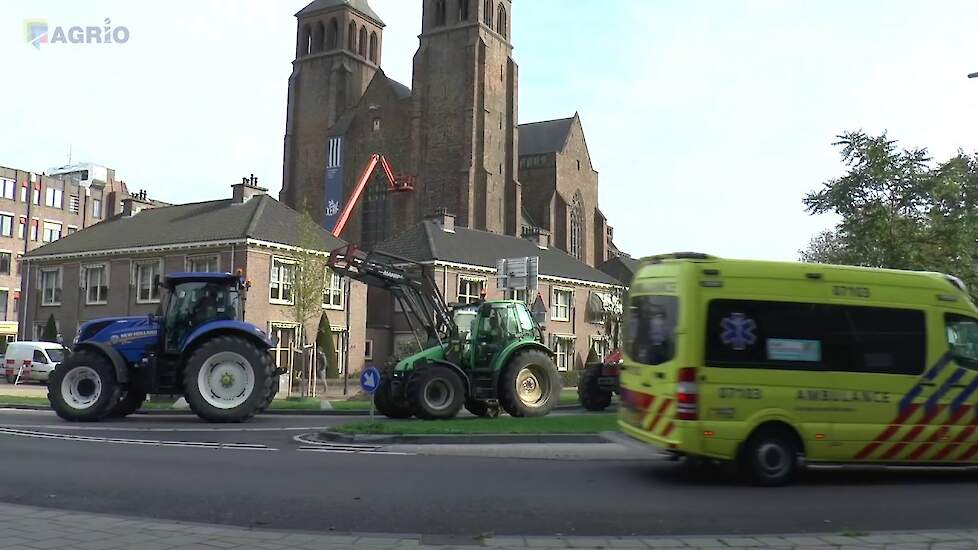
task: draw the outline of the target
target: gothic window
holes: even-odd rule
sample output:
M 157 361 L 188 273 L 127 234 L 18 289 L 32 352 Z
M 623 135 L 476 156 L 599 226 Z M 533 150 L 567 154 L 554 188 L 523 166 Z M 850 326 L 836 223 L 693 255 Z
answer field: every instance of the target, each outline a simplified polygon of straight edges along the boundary
M 347 49 L 351 52 L 356 52 L 356 40 L 357 28 L 356 23 L 352 22 L 348 26 L 347 45 Z
M 388 217 L 387 206 L 388 189 L 386 183 L 382 181 L 380 177 L 375 176 L 374 180 L 367 187 L 364 199 L 362 239 L 365 247 L 371 247 L 382 242 L 387 239 L 386 222 Z
M 507 12 L 505 7 L 501 2 L 498 9 L 497 20 L 497 32 L 505 38 L 508 37 L 508 29 Z
M 483 13 L 484 21 L 487 26 L 491 28 L 493 23 L 492 16 L 492 0 L 484 0 Z
M 299 57 L 309 54 L 311 45 L 311 33 L 309 24 L 304 24 L 301 29 L 299 36 L 299 46 L 297 52 Z
M 367 39 L 367 31 L 365 25 L 360 28 L 359 34 L 358 53 L 363 57 L 367 57 L 367 46 L 368 48 Z
M 435 4 L 435 26 L 444 26 L 446 23 L 446 0 L 437 0 Z
M 369 52 L 369 58 L 372 63 L 377 64 L 378 62 L 378 36 L 376 32 L 372 32 L 370 37 Z
M 324 31 L 324 26 L 322 22 L 318 22 L 313 33 L 312 40 L 312 45 L 311 52 L 314 53 L 323 51 Z
M 570 219 L 571 223 L 569 253 L 580 260 L 584 260 L 584 231 L 585 221 L 583 199 L 579 190 L 575 195 L 571 206 Z
M 326 49 L 331 51 L 338 48 L 339 40 L 339 25 L 337 19 L 333 18 L 330 23 L 326 41 Z
M 470 0 L 458 0 L 458 17 L 459 21 L 469 21 L 469 6 Z

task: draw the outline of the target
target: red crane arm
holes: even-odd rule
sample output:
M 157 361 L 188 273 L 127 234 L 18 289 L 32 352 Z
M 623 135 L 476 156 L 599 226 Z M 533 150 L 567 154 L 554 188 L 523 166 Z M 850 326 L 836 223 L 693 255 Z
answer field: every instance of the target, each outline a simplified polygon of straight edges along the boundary
M 393 192 L 411 192 L 414 188 L 414 177 L 405 177 L 400 181 L 396 178 L 388 161 L 382 154 L 372 154 L 355 187 L 343 208 L 331 233 L 335 237 L 339 238 L 347 223 L 353 211 L 359 202 L 368 183 L 376 167 L 380 164 L 388 184 L 388 191 Z

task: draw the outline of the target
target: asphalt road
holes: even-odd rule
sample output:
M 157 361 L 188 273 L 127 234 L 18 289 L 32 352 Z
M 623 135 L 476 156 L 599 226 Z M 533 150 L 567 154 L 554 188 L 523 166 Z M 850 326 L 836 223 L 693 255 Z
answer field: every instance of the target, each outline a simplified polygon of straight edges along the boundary
M 742 484 L 724 470 L 692 475 L 673 462 L 613 460 L 584 461 L 412 455 L 365 449 L 304 450 L 292 437 L 309 429 L 354 420 L 349 418 L 263 416 L 240 426 L 211 426 L 186 416 L 140 417 L 94 425 L 63 424 L 51 414 L 0 411 L 0 501 L 144 517 L 286 529 L 474 535 L 483 534 L 643 535 L 668 534 L 751 533 L 978 527 L 973 509 L 978 483 L 978 473 L 955 471 L 932 472 L 827 470 L 808 472 L 793 486 L 771 490 Z

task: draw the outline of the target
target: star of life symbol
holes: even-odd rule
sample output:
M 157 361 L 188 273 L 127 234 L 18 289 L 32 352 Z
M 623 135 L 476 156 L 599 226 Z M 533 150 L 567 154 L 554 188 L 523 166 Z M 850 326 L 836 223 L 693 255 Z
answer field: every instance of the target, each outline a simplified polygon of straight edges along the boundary
M 326 212 L 326 216 L 336 216 L 339 212 L 340 206 L 337 200 L 329 200 L 327 204 Z
M 745 317 L 743 313 L 732 313 L 730 316 L 721 320 L 721 340 L 723 344 L 731 346 L 734 350 L 741 351 L 754 344 L 757 339 L 755 334 L 756 324 L 754 320 Z

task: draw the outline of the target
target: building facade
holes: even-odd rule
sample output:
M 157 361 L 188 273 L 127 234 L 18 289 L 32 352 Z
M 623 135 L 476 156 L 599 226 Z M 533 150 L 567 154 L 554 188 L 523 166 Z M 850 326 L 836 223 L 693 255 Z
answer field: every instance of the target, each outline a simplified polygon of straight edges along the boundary
M 365 0 L 316 0 L 298 13 L 297 53 L 290 82 L 281 200 L 298 209 L 304 201 L 326 227 L 331 228 L 372 154 L 385 154 L 396 173 L 416 177 L 414 193 L 388 194 L 381 178 L 375 175 L 342 237 L 370 249 L 439 210 L 456 214 L 458 226 L 513 236 L 543 228 L 554 236 L 553 245 L 594 267 L 607 259 L 609 226 L 598 208 L 598 178 L 588 153 L 579 117 L 534 124 L 518 125 L 519 68 L 513 58 L 512 3 L 508 0 L 424 0 L 419 47 L 414 57 L 412 84 L 410 88 L 389 78 L 382 70 L 383 23 Z M 540 156 L 547 156 L 547 169 L 535 164 Z

